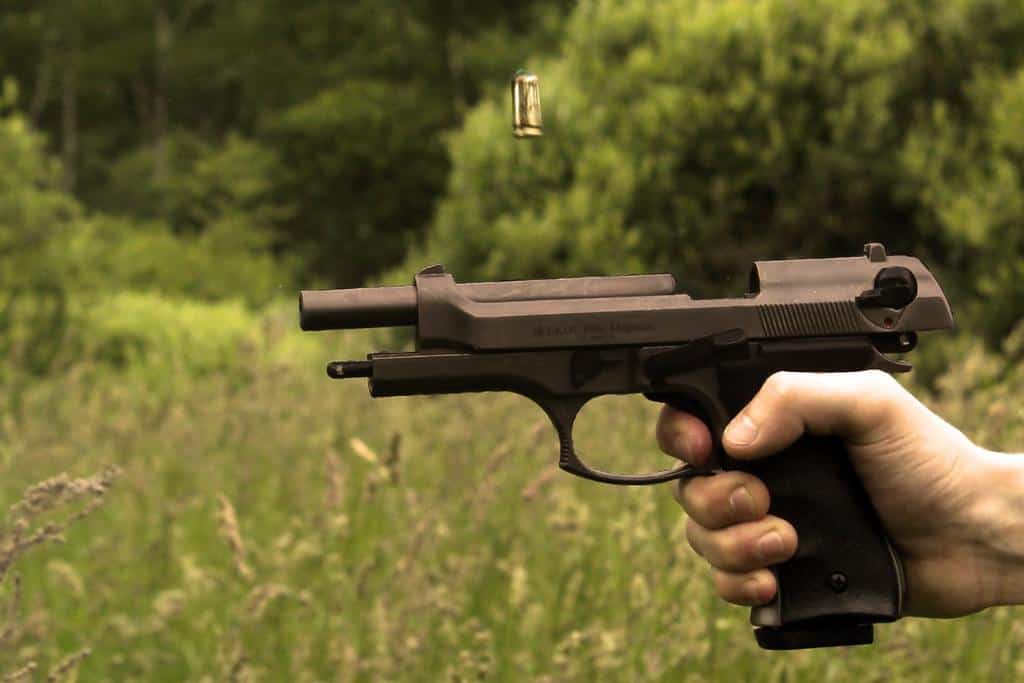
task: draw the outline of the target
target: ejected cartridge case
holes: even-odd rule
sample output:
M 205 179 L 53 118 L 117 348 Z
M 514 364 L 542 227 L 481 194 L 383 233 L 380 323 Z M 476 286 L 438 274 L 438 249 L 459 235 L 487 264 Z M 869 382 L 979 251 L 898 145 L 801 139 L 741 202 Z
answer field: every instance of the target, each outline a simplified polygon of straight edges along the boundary
M 519 70 L 513 77 L 511 84 L 513 107 L 513 132 L 516 137 L 534 137 L 543 135 L 538 76 L 525 70 Z

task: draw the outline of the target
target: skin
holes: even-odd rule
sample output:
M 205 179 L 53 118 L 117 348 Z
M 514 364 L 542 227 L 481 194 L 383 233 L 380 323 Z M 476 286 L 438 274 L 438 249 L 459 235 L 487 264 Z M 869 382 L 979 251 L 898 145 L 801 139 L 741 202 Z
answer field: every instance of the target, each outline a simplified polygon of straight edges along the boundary
M 906 614 L 945 618 L 964 615 L 998 604 L 1024 604 L 1024 458 L 983 450 L 919 402 L 891 377 L 880 370 L 842 374 L 776 373 L 727 427 L 722 440 L 724 449 L 737 460 L 771 457 L 806 433 L 841 437 L 890 538 L 904 561 L 908 588 Z M 776 593 L 776 581 L 768 567 L 792 557 L 800 538 L 789 522 L 769 514 L 770 495 L 764 484 L 752 475 L 733 471 L 676 483 L 674 495 L 687 514 L 687 539 L 694 550 L 709 562 L 716 591 L 724 600 L 745 606 L 767 603 Z M 665 405 L 655 430 L 659 446 L 668 454 L 695 465 L 704 465 L 711 452 L 710 432 L 699 419 Z

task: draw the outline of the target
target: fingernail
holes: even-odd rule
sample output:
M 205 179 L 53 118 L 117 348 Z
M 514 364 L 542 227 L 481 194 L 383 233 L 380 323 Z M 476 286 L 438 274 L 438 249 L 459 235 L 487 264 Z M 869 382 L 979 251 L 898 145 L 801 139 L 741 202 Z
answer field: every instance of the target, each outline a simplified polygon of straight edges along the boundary
M 758 543 L 758 551 L 761 559 L 767 561 L 772 561 L 781 559 L 784 554 L 784 545 L 780 534 L 774 530 L 762 536 Z
M 743 486 L 733 491 L 729 498 L 729 504 L 735 520 L 752 520 L 755 516 L 755 508 L 751 493 Z
M 753 442 L 757 435 L 758 429 L 756 424 L 745 414 L 741 414 L 732 420 L 726 429 L 724 435 L 725 439 L 737 445 L 747 445 Z

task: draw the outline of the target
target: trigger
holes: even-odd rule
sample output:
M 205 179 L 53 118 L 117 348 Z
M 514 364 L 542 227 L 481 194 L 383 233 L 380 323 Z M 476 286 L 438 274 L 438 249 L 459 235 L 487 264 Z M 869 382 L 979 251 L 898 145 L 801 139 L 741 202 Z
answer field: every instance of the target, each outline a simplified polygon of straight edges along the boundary
M 688 465 L 684 468 L 687 473 L 679 478 L 687 479 L 699 476 L 711 476 L 721 471 L 720 436 L 716 438 L 710 413 L 700 401 L 685 394 L 666 392 L 648 392 L 643 395 L 648 399 L 653 401 L 667 404 L 676 409 L 693 415 L 707 426 L 712 436 L 712 451 L 708 462 L 703 466 Z

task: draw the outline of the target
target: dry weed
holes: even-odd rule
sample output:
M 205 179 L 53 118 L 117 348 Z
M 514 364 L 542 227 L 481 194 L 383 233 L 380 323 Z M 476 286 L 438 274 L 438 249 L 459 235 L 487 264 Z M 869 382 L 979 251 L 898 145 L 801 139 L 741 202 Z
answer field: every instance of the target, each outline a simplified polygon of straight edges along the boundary
M 239 575 L 247 581 L 251 581 L 255 574 L 246 559 L 246 548 L 242 538 L 235 508 L 225 494 L 219 492 L 218 497 L 219 506 L 218 517 L 220 535 L 227 543 L 232 553 L 235 568 Z
M 61 542 L 67 528 L 90 514 L 103 503 L 103 498 L 113 482 L 120 474 L 120 468 L 110 466 L 93 476 L 85 478 L 72 478 L 65 472 L 29 487 L 21 499 L 9 509 L 7 522 L 0 530 L 0 583 L 14 560 L 34 546 L 50 541 Z M 44 521 L 34 528 L 31 524 L 45 513 L 74 503 L 84 499 L 84 505 L 62 521 Z
M 13 683 L 26 679 L 33 674 L 38 667 L 38 663 L 31 661 L 0 678 L 0 683 Z
M 64 658 L 55 668 L 51 670 L 47 677 L 47 683 L 56 683 L 72 675 L 73 670 L 87 657 L 92 653 L 91 648 L 85 648 Z
M 11 648 L 22 642 L 22 652 L 38 652 L 38 645 L 28 643 L 34 634 L 19 618 L 23 598 L 21 577 L 15 573 L 11 580 L 9 571 L 14 562 L 32 548 L 48 542 L 62 542 L 68 529 L 92 513 L 104 503 L 106 494 L 120 474 L 119 468 L 110 465 L 91 477 L 73 478 L 64 472 L 27 488 L 21 499 L 9 508 L 7 518 L 0 530 L 0 586 L 11 586 L 3 610 L 3 621 L 0 625 L 0 647 Z M 82 579 L 69 563 L 56 559 L 49 563 L 50 572 L 72 598 L 81 598 L 86 590 Z M 47 675 L 47 681 L 58 681 L 72 675 L 78 664 L 92 652 L 88 647 L 66 657 Z M 1 681 L 17 681 L 32 677 L 38 666 L 37 661 L 27 661 L 5 675 Z M 52 519 L 49 515 L 70 507 L 72 511 L 61 519 Z

